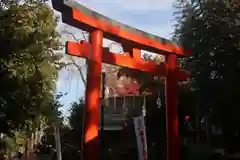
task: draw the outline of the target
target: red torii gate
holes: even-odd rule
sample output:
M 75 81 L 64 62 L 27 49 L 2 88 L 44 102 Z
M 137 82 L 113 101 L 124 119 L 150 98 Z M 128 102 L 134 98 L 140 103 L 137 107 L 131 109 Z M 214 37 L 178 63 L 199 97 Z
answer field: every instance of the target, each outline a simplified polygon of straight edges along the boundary
M 80 43 L 74 42 L 67 42 L 66 47 L 66 51 L 68 54 L 86 58 L 88 59 L 88 68 L 86 92 L 86 116 L 84 117 L 85 125 L 83 148 L 83 155 L 84 160 L 99 160 L 99 140 L 98 136 L 99 128 L 99 115 L 101 80 L 101 76 L 102 62 L 116 65 L 146 72 L 152 73 L 158 76 L 162 76 L 166 77 L 166 112 L 167 146 L 167 160 L 180 160 L 180 145 L 178 125 L 177 81 L 185 80 L 188 76 L 188 74 L 180 69 L 176 64 L 176 56 L 185 56 L 190 54 L 190 51 L 185 51 L 174 43 L 170 41 L 120 23 L 95 12 L 72 0 L 52 0 L 53 8 L 61 12 L 63 22 L 78 28 L 90 32 L 90 42 L 81 41 Z M 141 59 L 141 49 L 165 55 L 167 63 L 159 66 L 150 62 L 147 62 Z M 124 51 L 123 55 L 110 53 L 108 48 L 102 48 L 103 37 L 121 43 L 123 47 Z

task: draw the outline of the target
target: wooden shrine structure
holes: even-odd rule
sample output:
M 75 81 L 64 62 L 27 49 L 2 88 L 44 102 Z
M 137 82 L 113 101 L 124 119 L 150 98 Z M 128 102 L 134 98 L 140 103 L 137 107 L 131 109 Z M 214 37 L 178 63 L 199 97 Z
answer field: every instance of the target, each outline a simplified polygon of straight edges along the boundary
M 52 3 L 55 10 L 61 12 L 63 22 L 70 25 L 90 33 L 89 37 L 90 41 L 72 42 L 70 41 L 66 43 L 66 52 L 71 55 L 87 58 L 88 62 L 88 67 L 86 93 L 86 113 L 84 119 L 85 124 L 83 148 L 83 160 L 98 160 L 100 152 L 99 128 L 99 117 L 101 81 L 101 76 L 102 62 L 151 73 L 160 76 L 164 76 L 166 80 L 165 86 L 166 90 L 166 119 L 167 141 L 167 160 L 180 160 L 180 144 L 178 126 L 178 110 L 177 81 L 185 80 L 189 75 L 185 72 L 180 70 L 176 63 L 177 56 L 186 56 L 190 54 L 190 51 L 186 51 L 176 44 L 166 39 L 158 37 L 140 30 L 131 27 L 106 17 L 89 9 L 73 0 L 52 0 Z M 142 60 L 141 55 L 141 50 L 145 50 L 166 56 L 166 63 L 159 66 L 153 63 Z M 105 38 L 121 43 L 124 50 L 124 54 L 114 54 L 110 52 L 108 48 L 103 48 L 103 38 Z

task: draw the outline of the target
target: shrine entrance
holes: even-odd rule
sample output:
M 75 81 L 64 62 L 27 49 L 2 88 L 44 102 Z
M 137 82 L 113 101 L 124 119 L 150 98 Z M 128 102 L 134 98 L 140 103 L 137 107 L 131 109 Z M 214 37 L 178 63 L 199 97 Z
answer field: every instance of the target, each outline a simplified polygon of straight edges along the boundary
M 90 33 L 90 42 L 83 41 L 79 42 L 72 42 L 70 41 L 66 43 L 66 51 L 68 54 L 86 58 L 88 61 L 88 67 L 86 93 L 86 108 L 84 120 L 85 124 L 83 148 L 83 160 L 98 160 L 100 152 L 99 131 L 99 119 L 100 115 L 99 110 L 100 102 L 101 76 L 102 62 L 119 66 L 151 73 L 165 78 L 166 106 L 167 154 L 167 160 L 180 160 L 180 143 L 178 129 L 178 114 L 177 91 L 177 81 L 185 80 L 189 75 L 185 72 L 180 70 L 176 63 L 177 56 L 186 56 L 190 54 L 189 52 L 181 48 L 176 44 L 168 40 L 150 34 L 123 24 L 113 20 L 95 12 L 72 0 L 52 0 L 53 6 L 57 11 L 61 12 L 63 22 L 88 32 Z M 141 54 L 142 49 L 159 54 L 164 55 L 166 59 L 166 63 L 159 66 L 150 62 L 142 61 Z M 103 37 L 120 43 L 125 51 L 123 55 L 111 53 L 108 48 L 103 48 Z

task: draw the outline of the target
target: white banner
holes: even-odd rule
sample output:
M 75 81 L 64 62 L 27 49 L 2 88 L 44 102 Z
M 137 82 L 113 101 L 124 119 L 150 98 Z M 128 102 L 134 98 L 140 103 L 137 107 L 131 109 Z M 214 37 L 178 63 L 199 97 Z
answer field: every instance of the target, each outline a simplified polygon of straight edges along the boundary
M 135 117 L 133 118 L 134 122 L 135 132 L 137 141 L 138 149 L 139 160 L 148 160 L 147 145 L 146 132 L 145 128 L 144 117 L 142 116 L 138 116 L 140 117 Z

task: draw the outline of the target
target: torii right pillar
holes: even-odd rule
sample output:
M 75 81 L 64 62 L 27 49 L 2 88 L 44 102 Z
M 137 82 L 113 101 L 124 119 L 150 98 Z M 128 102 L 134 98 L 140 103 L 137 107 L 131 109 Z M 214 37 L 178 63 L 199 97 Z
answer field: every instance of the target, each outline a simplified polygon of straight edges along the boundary
M 166 109 L 166 129 L 167 149 L 167 160 L 180 160 L 180 140 L 179 133 L 178 114 L 178 103 L 177 84 L 177 80 L 178 82 L 176 70 L 177 66 L 176 61 L 176 55 L 172 54 L 167 56 L 166 55 L 168 70 L 168 74 L 165 80 Z

